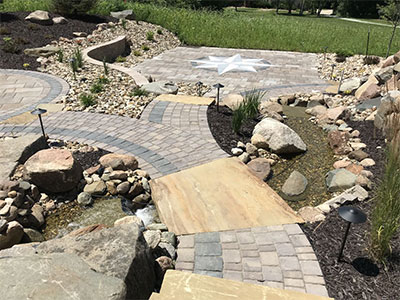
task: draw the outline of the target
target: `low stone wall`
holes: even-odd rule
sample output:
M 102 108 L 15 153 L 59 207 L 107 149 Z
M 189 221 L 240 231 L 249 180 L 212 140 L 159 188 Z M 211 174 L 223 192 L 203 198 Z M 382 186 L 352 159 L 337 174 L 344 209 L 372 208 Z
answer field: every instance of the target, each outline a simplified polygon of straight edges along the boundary
M 83 56 L 84 60 L 90 63 L 97 65 L 103 65 L 103 60 L 109 61 L 113 61 L 117 57 L 124 53 L 127 45 L 126 36 L 120 36 L 115 39 L 111 41 L 85 49 L 83 52 Z M 142 75 L 134 70 L 117 65 L 113 64 L 107 64 L 109 68 L 122 72 L 132 77 L 135 82 L 138 86 L 149 83 L 147 79 Z

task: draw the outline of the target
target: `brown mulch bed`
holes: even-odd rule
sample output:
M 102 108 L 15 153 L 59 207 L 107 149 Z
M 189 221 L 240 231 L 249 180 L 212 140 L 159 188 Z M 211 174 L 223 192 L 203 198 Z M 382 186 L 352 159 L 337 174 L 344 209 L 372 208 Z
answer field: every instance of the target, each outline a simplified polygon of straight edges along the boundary
M 375 264 L 369 259 L 368 250 L 370 223 L 352 225 L 346 244 L 343 257 L 343 262 L 338 263 L 337 258 L 347 224 L 338 214 L 336 209 L 329 214 L 324 222 L 301 226 L 310 241 L 318 258 L 326 283 L 329 295 L 337 299 L 383 299 L 388 300 L 399 299 L 400 283 L 400 232 L 392 241 L 393 254 L 387 263 L 386 270 L 383 265 Z M 375 174 L 375 183 L 379 182 L 384 169 L 384 140 L 379 131 L 374 131 L 373 122 L 346 122 L 352 127 L 359 130 L 362 142 L 368 145 L 366 151 L 377 164 L 369 169 Z M 370 217 L 373 207 L 373 199 L 368 201 L 351 205 L 359 208 Z
M 250 142 L 252 136 L 252 132 L 255 126 L 259 121 L 255 120 L 249 120 L 243 123 L 241 130 L 240 135 L 233 132 L 232 127 L 232 110 L 225 106 L 220 106 L 218 113 L 216 105 L 210 105 L 207 111 L 208 123 L 212 134 L 218 145 L 226 152 L 231 155 L 231 149 L 237 147 L 237 143 L 240 141 L 246 144 L 246 143 Z
M 85 32 L 89 34 L 96 29 L 97 24 L 116 20 L 112 17 L 94 16 L 84 16 L 77 18 L 67 18 L 68 24 L 56 24 L 48 26 L 36 24 L 23 20 L 30 12 L 17 12 L 13 13 L 0 13 L 0 69 L 20 69 L 35 70 L 41 65 L 35 60 L 38 58 L 27 56 L 22 51 L 27 48 L 33 48 L 45 46 L 54 40 L 58 40 L 61 36 L 70 39 L 74 38 L 73 32 Z M 3 47 L 5 43 L 4 38 L 10 37 L 12 42 L 16 43 L 17 53 L 4 52 Z M 29 67 L 24 68 L 23 65 L 27 63 Z M 51 17 L 59 16 L 55 14 L 50 14 Z

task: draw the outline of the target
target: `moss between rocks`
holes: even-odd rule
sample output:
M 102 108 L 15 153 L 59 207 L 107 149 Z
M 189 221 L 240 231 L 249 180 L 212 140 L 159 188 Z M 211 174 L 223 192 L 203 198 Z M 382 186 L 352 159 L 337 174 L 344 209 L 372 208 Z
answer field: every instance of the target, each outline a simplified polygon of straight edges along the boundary
M 327 135 L 323 130 L 308 120 L 309 116 L 304 113 L 304 108 L 295 108 L 285 107 L 284 113 L 289 117 L 284 123 L 292 128 L 303 140 L 307 146 L 307 151 L 303 154 L 292 157 L 288 157 L 283 161 L 279 161 L 272 169 L 273 174 L 271 179 L 267 182 L 293 209 L 297 210 L 305 206 L 315 206 L 324 202 L 331 198 L 331 194 L 326 191 L 325 178 L 326 173 L 332 169 L 332 166 L 335 161 L 334 155 L 328 144 Z M 296 170 L 303 174 L 308 179 L 308 185 L 305 192 L 299 196 L 293 197 L 289 197 L 280 192 L 285 181 L 294 170 Z

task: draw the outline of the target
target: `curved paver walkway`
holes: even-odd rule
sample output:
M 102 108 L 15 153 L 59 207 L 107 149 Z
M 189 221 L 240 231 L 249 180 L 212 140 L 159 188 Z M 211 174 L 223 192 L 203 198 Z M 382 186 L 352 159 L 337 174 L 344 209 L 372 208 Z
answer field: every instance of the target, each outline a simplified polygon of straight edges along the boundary
M 313 250 L 307 238 L 297 224 L 271 226 L 220 232 L 202 233 L 191 235 L 180 236 L 178 245 L 176 269 L 201 274 L 256 284 L 261 284 L 276 288 L 289 289 L 324 296 L 328 296 L 322 272 Z
M 233 92 L 239 93 L 255 89 L 261 89 L 266 91 L 268 96 L 274 96 L 299 92 L 310 92 L 314 90 L 323 90 L 327 87 L 327 83 L 319 78 L 317 54 L 277 51 L 238 49 L 203 47 L 179 47 L 167 51 L 158 56 L 144 62 L 134 67 L 135 70 L 147 76 L 151 75 L 156 80 L 170 80 L 174 82 L 184 81 L 185 82 L 196 82 L 200 81 L 206 84 L 212 85 L 218 82 L 222 83 L 225 87 L 221 90 L 222 96 Z M 260 59 L 273 65 L 265 69 L 261 69 L 256 72 L 229 72 L 219 75 L 216 69 L 197 69 L 192 66 L 191 61 L 204 58 L 210 56 L 230 57 L 239 53 L 244 58 L 253 58 Z M 205 96 L 211 96 L 215 94 L 214 89 L 210 94 Z
M 51 75 L 37 72 L 18 70 L 0 69 L 0 122 L 15 116 L 34 109 L 39 104 L 54 102 L 62 98 L 62 96 L 66 95 L 69 89 L 68 83 L 62 79 Z

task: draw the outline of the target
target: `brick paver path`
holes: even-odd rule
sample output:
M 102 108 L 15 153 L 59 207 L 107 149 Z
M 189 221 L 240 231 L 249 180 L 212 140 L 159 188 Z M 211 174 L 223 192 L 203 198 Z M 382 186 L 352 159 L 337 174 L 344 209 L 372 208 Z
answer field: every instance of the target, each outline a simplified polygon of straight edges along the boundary
M 133 68 L 146 76 L 150 75 L 156 80 L 170 80 L 174 82 L 184 81 L 185 82 L 196 82 L 200 81 L 207 84 L 212 85 L 219 82 L 225 86 L 222 90 L 223 95 L 233 92 L 238 93 L 248 91 L 254 89 L 261 89 L 267 91 L 267 96 L 274 96 L 299 92 L 310 92 L 314 90 L 323 90 L 327 86 L 326 82 L 319 78 L 317 67 L 317 56 L 314 54 L 278 51 L 235 49 L 204 47 L 180 47 L 167 51 L 152 59 L 145 61 Z M 238 72 L 233 71 L 218 75 L 217 69 L 195 69 L 189 61 L 212 56 L 230 57 L 236 54 L 240 54 L 244 58 L 253 58 L 262 59 L 272 65 L 266 69 L 261 69 L 256 72 Z M 216 92 L 212 91 L 211 96 Z
M 202 233 L 191 235 L 180 236 L 178 245 L 176 269 L 200 274 L 270 286 L 276 288 L 290 289 L 324 296 L 328 296 L 322 272 L 313 250 L 305 235 L 297 224 L 290 224 L 220 232 Z
M 38 104 L 53 102 L 57 101 L 68 92 L 69 86 L 67 82 L 54 76 L 42 73 L 29 71 L 16 70 L 0 69 L 0 122 L 7 119 L 20 114 L 24 112 L 33 110 Z

